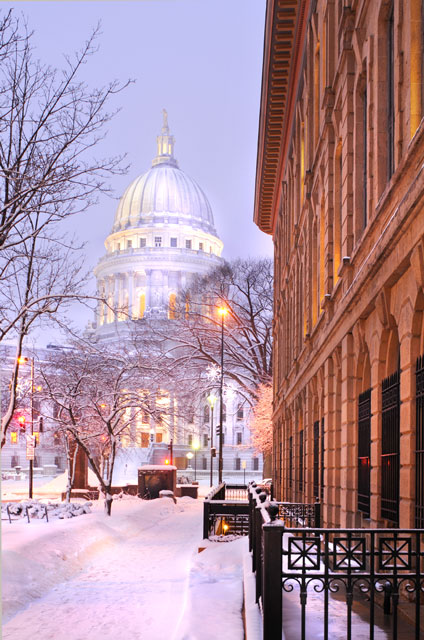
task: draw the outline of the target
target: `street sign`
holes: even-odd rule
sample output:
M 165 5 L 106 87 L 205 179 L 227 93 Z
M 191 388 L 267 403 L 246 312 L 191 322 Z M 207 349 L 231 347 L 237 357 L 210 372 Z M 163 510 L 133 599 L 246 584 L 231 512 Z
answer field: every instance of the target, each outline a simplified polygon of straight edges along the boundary
M 29 460 L 34 460 L 35 454 L 35 436 L 31 435 L 27 435 L 26 438 L 26 459 Z
M 241 463 L 241 467 L 242 469 L 246 469 L 246 460 L 242 460 Z

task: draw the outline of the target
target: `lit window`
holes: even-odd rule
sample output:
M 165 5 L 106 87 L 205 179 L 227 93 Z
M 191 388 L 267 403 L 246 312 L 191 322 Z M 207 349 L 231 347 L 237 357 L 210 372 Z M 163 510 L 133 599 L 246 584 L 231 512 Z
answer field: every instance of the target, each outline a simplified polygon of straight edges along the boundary
M 142 248 L 146 247 L 146 238 L 140 238 L 140 248 Z
M 187 240 L 186 239 L 185 244 L 186 249 L 191 249 L 192 247 L 192 242 L 191 240 Z
M 18 436 L 17 432 L 11 432 L 11 444 L 18 444 Z
M 171 238 L 170 241 L 170 246 L 175 248 L 176 246 L 177 248 L 177 238 Z
M 155 237 L 155 247 L 161 247 L 162 245 L 162 237 Z
M 38 432 L 34 432 L 33 435 L 35 438 L 36 444 L 39 445 L 40 441 L 40 433 Z
M 176 294 L 174 293 L 170 293 L 169 298 L 168 318 L 171 319 L 175 319 L 176 301 Z
M 200 243 L 199 244 L 199 250 L 202 251 L 204 250 L 204 246 L 202 242 Z
M 139 302 L 139 318 L 143 318 L 145 310 L 146 302 L 145 293 L 141 293 L 140 295 Z

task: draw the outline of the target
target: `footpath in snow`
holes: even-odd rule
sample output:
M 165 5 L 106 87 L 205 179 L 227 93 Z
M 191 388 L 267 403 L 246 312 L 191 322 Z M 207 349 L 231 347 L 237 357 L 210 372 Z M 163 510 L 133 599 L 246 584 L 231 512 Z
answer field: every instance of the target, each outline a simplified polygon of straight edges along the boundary
M 167 498 L 150 501 L 128 498 L 114 501 L 111 518 L 104 515 L 102 502 L 94 503 L 93 513 L 69 519 L 49 522 L 34 520 L 29 524 L 24 520 L 2 523 L 3 640 L 120 640 L 217 640 L 240 640 L 244 637 L 242 615 L 242 559 L 247 540 L 241 539 L 227 543 L 207 543 L 206 549 L 200 554 L 203 501 L 184 497 L 176 503 Z

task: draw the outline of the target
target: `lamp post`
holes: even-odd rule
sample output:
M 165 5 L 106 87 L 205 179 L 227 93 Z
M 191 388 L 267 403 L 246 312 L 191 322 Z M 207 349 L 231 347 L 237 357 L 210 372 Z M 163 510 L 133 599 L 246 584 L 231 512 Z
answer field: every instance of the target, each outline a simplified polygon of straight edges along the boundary
M 196 482 L 197 478 L 197 451 L 200 447 L 200 443 L 197 441 L 195 441 L 192 446 L 192 447 L 194 451 L 195 469 L 195 474 L 194 479 Z
M 222 484 L 223 466 L 223 390 L 224 368 L 224 319 L 228 312 L 228 311 L 225 307 L 221 307 L 217 310 L 221 316 L 221 365 L 220 388 L 220 408 L 219 441 L 219 473 L 218 482 Z
M 186 468 L 191 468 L 191 459 L 193 458 L 193 454 L 190 450 L 186 455 L 186 457 L 188 460 L 188 467 Z
M 213 416 L 214 406 L 216 402 L 217 398 L 212 392 L 207 398 L 207 401 L 209 405 L 211 414 L 210 425 L 210 486 L 213 487 L 213 431 L 214 427 L 213 422 Z
M 30 402 L 31 429 L 30 442 L 28 442 L 28 436 L 26 436 L 26 449 L 27 451 L 26 456 L 29 461 L 29 488 L 28 495 L 31 500 L 33 496 L 33 471 L 34 449 L 34 384 L 34 357 L 29 358 L 21 355 L 18 359 L 18 362 L 21 366 L 30 362 L 30 383 L 31 387 Z

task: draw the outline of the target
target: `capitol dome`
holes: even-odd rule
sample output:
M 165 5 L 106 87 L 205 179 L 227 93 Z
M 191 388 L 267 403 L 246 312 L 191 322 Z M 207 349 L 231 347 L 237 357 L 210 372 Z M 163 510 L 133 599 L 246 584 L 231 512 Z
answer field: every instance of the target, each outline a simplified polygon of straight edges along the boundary
M 178 168 L 177 162 L 173 155 L 174 143 L 174 137 L 169 134 L 166 111 L 161 134 L 157 137 L 158 153 L 153 161 L 151 169 L 137 178 L 129 185 L 121 199 L 116 212 L 112 233 L 127 229 L 139 228 L 147 224 L 186 224 L 196 228 L 200 228 L 209 233 L 216 234 L 211 206 L 205 194 L 195 181 Z
M 97 281 L 97 288 L 101 298 L 108 302 L 99 302 L 93 326 L 99 339 L 112 339 L 119 325 L 132 320 L 154 315 L 171 319 L 175 318 L 175 303 L 178 292 L 188 287 L 195 276 L 204 274 L 221 263 L 222 242 L 216 233 L 211 207 L 205 194 L 196 182 L 179 169 L 174 154 L 174 138 L 169 132 L 166 110 L 161 133 L 157 138 L 158 151 L 150 170 L 137 178 L 128 186 L 118 205 L 112 230 L 105 240 L 106 253 L 99 261 L 94 271 Z

